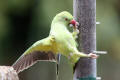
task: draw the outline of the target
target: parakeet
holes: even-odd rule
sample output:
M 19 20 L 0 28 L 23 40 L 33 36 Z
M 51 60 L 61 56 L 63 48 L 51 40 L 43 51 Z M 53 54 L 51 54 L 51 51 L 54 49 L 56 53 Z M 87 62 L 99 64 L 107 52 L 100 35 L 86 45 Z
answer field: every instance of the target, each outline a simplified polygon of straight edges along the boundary
M 74 20 L 72 15 L 68 12 L 67 11 L 63 11 L 63 12 L 57 14 L 53 19 L 52 24 L 51 22 L 51 27 L 50 32 L 48 37 L 38 41 L 33 44 L 30 48 L 26 50 L 20 58 L 12 65 L 13 67 L 16 71 L 18 73 L 29 67 L 35 63 L 40 60 L 51 61 L 56 61 L 57 59 L 56 60 L 56 55 L 59 53 L 64 56 L 67 57 L 67 58 L 73 66 L 77 62 L 80 57 L 86 57 L 97 58 L 97 55 L 92 53 L 88 54 L 84 54 L 84 53 L 78 51 L 77 46 L 76 40 L 77 36 L 77 35 L 79 32 L 77 28 L 78 23 Z M 70 26 L 73 30 L 72 32 L 69 30 Z

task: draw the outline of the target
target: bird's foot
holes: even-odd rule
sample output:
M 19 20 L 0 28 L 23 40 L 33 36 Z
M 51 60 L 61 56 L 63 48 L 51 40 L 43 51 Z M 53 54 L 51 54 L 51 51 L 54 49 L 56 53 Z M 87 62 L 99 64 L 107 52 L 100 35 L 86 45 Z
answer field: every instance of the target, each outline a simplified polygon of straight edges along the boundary
M 98 58 L 100 56 L 92 53 L 90 53 L 89 52 L 88 57 L 90 57 L 94 59 Z

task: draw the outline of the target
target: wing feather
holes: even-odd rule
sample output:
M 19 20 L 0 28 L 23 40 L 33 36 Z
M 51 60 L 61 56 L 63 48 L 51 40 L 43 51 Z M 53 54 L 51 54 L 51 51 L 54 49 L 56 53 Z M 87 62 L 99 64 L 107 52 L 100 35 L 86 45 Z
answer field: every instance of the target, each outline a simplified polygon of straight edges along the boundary
M 55 46 L 53 42 L 54 42 L 53 39 L 51 43 L 51 38 L 47 38 L 45 39 L 44 39 L 40 41 L 36 42 L 38 43 L 33 44 L 33 46 L 28 49 L 16 62 L 12 65 L 13 67 L 16 71 L 18 73 L 24 70 L 25 69 L 26 69 L 34 64 L 39 60 L 54 61 L 56 60 L 55 54 L 56 50 L 54 49 L 54 45 Z

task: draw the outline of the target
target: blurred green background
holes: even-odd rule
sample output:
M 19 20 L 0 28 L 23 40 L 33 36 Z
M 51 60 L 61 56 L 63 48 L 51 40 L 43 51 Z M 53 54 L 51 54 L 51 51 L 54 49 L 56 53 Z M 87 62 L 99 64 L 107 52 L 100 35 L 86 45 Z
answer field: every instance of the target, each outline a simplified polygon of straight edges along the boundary
M 58 13 L 65 10 L 71 12 L 72 14 L 73 9 L 72 4 L 73 4 L 72 0 L 6 0 L 0 0 L 0 65 L 12 65 L 24 51 L 36 41 L 43 38 L 47 37 L 49 33 L 50 25 L 51 22 L 54 16 Z M 120 0 L 97 0 L 97 13 L 96 20 L 100 22 L 101 22 L 101 24 L 97 26 L 97 49 L 100 50 L 104 50 L 108 52 L 108 54 L 106 55 L 101 55 L 97 62 L 98 62 L 98 76 L 102 76 L 102 80 L 120 80 L 120 31 Z M 55 80 L 48 75 L 54 74 L 55 76 L 55 66 L 57 66 L 53 63 L 41 62 L 41 72 L 40 74 L 45 76 L 44 80 Z M 19 80 L 30 80 L 26 74 L 31 73 L 27 71 L 20 74 L 21 79 Z M 33 79 L 37 73 L 31 72 Z M 42 77 L 41 80 L 43 80 Z

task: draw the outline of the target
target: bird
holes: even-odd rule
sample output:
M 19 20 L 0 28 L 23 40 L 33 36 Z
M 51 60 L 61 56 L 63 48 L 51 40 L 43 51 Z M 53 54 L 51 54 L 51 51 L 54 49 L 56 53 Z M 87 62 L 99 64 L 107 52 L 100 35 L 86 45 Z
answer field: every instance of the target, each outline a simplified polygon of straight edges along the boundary
M 20 57 L 12 66 L 16 71 L 18 73 L 19 73 L 28 68 L 34 64 L 39 61 L 43 61 L 58 62 L 57 59 L 57 55 L 60 54 L 66 57 L 70 62 L 73 67 L 77 61 L 78 61 L 80 57 L 85 57 L 96 58 L 99 56 L 93 53 L 86 54 L 81 52 L 77 49 L 77 41 L 76 43 L 77 36 L 79 32 L 79 30 L 77 28 L 79 24 L 78 23 L 69 12 L 65 11 L 63 11 L 61 12 L 57 14 L 56 15 L 53 19 L 51 25 L 50 33 L 49 33 L 48 37 L 47 37 L 43 39 L 39 40 L 36 42 L 23 53 Z

